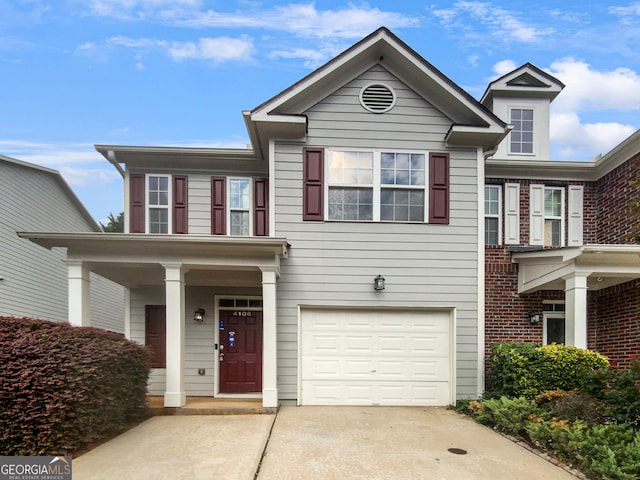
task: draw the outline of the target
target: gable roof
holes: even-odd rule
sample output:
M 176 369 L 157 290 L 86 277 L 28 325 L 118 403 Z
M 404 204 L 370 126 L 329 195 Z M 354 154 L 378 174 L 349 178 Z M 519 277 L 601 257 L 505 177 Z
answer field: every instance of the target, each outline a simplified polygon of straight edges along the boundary
M 80 214 L 91 226 L 94 231 L 101 232 L 102 228 L 90 214 L 86 208 L 79 199 L 59 172 L 56 170 L 34 164 L 20 160 L 0 154 L 0 162 L 10 163 L 27 169 L 39 171 L 51 176 L 74 205 Z
M 513 96 L 533 98 L 546 98 L 551 101 L 560 93 L 565 86 L 561 81 L 532 64 L 528 62 L 527 63 L 508 73 L 490 83 L 484 93 L 480 101 L 484 105 L 489 107 L 492 101 L 495 96 Z
M 270 99 L 250 111 L 243 112 L 248 131 L 255 150 L 260 157 L 266 158 L 269 138 L 275 136 L 279 138 L 303 138 L 306 133 L 307 119 L 303 114 L 306 110 L 376 64 L 381 65 L 450 118 L 453 124 L 446 139 L 452 145 L 480 145 L 488 149 L 498 144 L 508 131 L 507 125 L 386 28 L 381 27 L 327 63 Z

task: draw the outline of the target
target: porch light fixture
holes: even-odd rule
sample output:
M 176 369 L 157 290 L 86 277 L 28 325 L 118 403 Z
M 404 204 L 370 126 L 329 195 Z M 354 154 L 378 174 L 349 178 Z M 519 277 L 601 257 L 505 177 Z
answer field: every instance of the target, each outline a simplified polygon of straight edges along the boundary
M 541 315 L 537 312 L 532 311 L 528 313 L 529 320 L 531 324 L 535 324 L 539 323 L 541 319 Z
M 377 291 L 381 291 L 385 289 L 385 278 L 383 277 L 379 274 L 374 279 L 374 289 Z
M 204 321 L 205 310 L 201 308 L 199 308 L 195 310 L 194 315 L 194 321 L 198 322 L 203 323 Z

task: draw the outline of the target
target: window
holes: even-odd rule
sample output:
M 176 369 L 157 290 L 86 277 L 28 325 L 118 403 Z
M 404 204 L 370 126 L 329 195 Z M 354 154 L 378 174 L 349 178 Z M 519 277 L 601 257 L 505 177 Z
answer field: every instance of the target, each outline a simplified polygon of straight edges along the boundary
M 328 151 L 328 179 L 329 183 L 328 202 L 330 220 L 373 220 L 374 163 L 373 152 L 346 151 Z
M 565 245 L 565 187 L 553 187 L 540 184 L 530 184 L 530 217 L 529 240 L 531 245 L 538 245 L 548 247 L 561 247 Z M 582 222 L 582 209 L 581 205 L 574 205 L 577 215 L 572 219 L 576 233 Z M 583 190 L 579 190 L 580 195 Z
M 229 178 L 229 215 L 230 235 L 249 236 L 251 232 L 251 179 L 247 178 Z
M 329 150 L 327 154 L 328 204 L 328 220 L 356 221 L 424 222 L 426 209 L 426 180 L 427 176 L 426 155 L 418 152 L 366 151 L 347 151 Z
M 268 186 L 268 180 L 263 178 L 213 176 L 211 180 L 211 235 L 258 236 L 268 236 L 269 223 L 268 206 L 269 191 Z
M 484 202 L 485 222 L 485 245 L 499 245 L 501 233 L 500 228 L 501 196 L 501 190 L 500 186 L 494 185 L 489 186 L 485 186 L 485 198 Z
M 563 236 L 563 223 L 564 201 L 564 189 L 559 187 L 545 187 L 544 192 L 544 245 L 547 246 L 559 247 L 564 245 Z
M 549 303 L 543 305 L 543 344 L 549 344 L 554 343 L 561 344 L 565 343 L 565 303 Z
M 169 233 L 170 217 L 170 195 L 169 182 L 170 176 L 156 176 L 148 175 L 147 180 L 148 204 L 148 233 L 154 233 L 165 234 Z
M 512 108 L 510 111 L 510 122 L 514 127 L 510 134 L 510 153 L 515 154 L 533 154 L 533 109 Z

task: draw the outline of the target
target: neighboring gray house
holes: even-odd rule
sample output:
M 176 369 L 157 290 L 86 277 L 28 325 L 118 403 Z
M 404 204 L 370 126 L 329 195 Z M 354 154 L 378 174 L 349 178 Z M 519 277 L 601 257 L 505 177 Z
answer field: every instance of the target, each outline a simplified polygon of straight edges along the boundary
M 55 321 L 69 321 L 68 266 L 65 262 L 65 251 L 61 248 L 46 250 L 18 236 L 17 232 L 29 231 L 76 232 L 98 232 L 102 231 L 57 171 L 0 155 L 0 277 L 0 316 L 32 317 Z M 114 331 L 122 332 L 124 324 L 124 288 L 95 274 L 91 274 L 91 281 L 94 286 L 90 300 L 90 316 L 92 325 Z
M 383 27 L 303 79 L 251 111 L 243 111 L 252 149 L 213 149 L 99 145 L 95 147 L 124 175 L 126 234 L 76 233 L 33 233 L 24 236 L 41 245 L 67 247 L 76 272 L 85 277 L 91 270 L 128 288 L 126 335 L 153 348 L 155 355 L 149 393 L 164 395 L 165 406 L 184 406 L 187 396 L 258 396 L 268 408 L 280 403 L 354 405 L 448 405 L 458 398 L 479 396 L 483 391 L 484 359 L 484 269 L 483 214 L 484 160 L 509 132 L 507 125 Z M 75 281 L 69 296 L 87 298 L 88 282 Z M 80 312 L 73 322 L 87 323 Z

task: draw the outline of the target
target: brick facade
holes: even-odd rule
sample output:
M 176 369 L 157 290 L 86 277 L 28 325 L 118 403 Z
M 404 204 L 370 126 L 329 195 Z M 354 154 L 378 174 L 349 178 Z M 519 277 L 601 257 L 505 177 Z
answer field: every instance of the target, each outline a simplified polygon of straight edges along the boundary
M 631 219 L 636 220 L 628 203 L 639 192 L 631 183 L 640 173 L 640 155 L 635 160 L 629 160 L 594 182 L 567 182 L 563 181 L 487 178 L 485 184 L 490 185 L 503 185 L 507 183 L 520 183 L 520 246 L 526 246 L 529 242 L 529 184 L 540 183 L 550 186 L 584 185 L 583 226 L 584 244 L 613 244 L 630 243 Z M 543 339 L 543 323 L 531 324 L 528 317 L 529 311 L 542 312 L 544 300 L 564 300 L 564 290 L 546 290 L 524 295 L 517 294 L 518 264 L 512 263 L 509 245 L 486 245 L 485 250 L 485 352 L 489 354 L 492 343 L 507 341 L 541 343 Z M 588 347 L 598 351 L 623 364 L 628 364 L 630 356 L 640 353 L 640 281 L 633 280 L 604 290 L 588 292 Z M 565 218 L 568 218 L 567 205 L 565 200 Z

